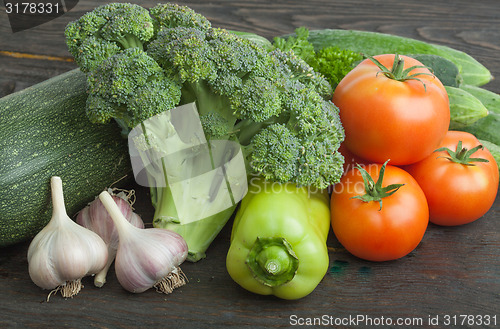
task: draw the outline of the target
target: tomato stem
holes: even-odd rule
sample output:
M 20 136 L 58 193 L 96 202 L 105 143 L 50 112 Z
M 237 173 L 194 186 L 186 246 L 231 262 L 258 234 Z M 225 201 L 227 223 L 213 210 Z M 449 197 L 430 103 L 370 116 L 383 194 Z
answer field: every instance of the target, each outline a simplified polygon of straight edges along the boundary
M 454 152 L 451 149 L 444 147 L 436 149 L 434 152 L 446 151 L 449 156 L 441 156 L 437 158 L 445 158 L 453 162 L 458 163 L 469 166 L 475 166 L 474 162 L 489 162 L 489 160 L 482 158 L 470 158 L 474 153 L 480 149 L 484 149 L 483 145 L 479 145 L 471 149 L 470 150 L 463 146 L 462 142 L 460 139 Z
M 391 195 L 395 193 L 403 184 L 392 184 L 382 188 L 382 184 L 386 166 L 389 161 L 388 159 L 382 166 L 380 170 L 379 176 L 376 184 L 373 179 L 369 174 L 359 163 L 356 167 L 360 172 L 363 178 L 365 189 L 366 194 L 352 197 L 352 198 L 359 199 L 365 202 L 370 202 L 372 201 L 379 202 L 379 211 L 382 210 L 382 199 Z
M 429 67 L 422 65 L 417 65 L 404 69 L 404 58 L 400 57 L 399 54 L 395 54 L 393 63 L 392 68 L 389 69 L 372 56 L 366 55 L 380 70 L 377 74 L 381 73 L 385 75 L 387 78 L 402 82 L 409 80 L 415 80 L 421 82 L 426 90 L 426 84 L 417 76 L 425 75 L 429 75 L 435 77 L 433 73 L 421 72 L 410 74 L 411 71 L 418 68 L 425 68 L 432 72 L 432 71 Z

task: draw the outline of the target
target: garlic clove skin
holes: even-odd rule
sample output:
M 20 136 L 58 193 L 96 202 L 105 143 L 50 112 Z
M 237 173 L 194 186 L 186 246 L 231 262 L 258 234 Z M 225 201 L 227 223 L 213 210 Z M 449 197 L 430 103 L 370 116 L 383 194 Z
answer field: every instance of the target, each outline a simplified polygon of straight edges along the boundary
M 106 279 L 108 271 L 115 259 L 117 250 L 116 248 L 112 248 L 108 246 L 108 260 L 106 264 L 102 270 L 94 276 L 94 285 L 99 288 L 103 287 L 106 282 Z
M 59 275 L 52 261 L 48 261 L 52 258 L 49 254 L 50 250 L 47 246 L 51 245 L 50 241 L 53 240 L 54 232 L 43 232 L 44 229 L 39 232 L 35 238 L 39 238 L 36 244 L 34 239 L 29 247 L 28 254 L 28 269 L 30 277 L 37 286 L 43 289 L 53 289 L 62 284 L 66 281 Z
M 85 276 L 99 272 L 105 266 L 108 256 L 107 247 L 103 240 L 95 233 L 77 224 L 68 217 L 65 210 L 61 177 L 53 176 L 51 180 L 51 185 L 53 209 L 52 217 L 48 224 L 37 234 L 30 244 L 27 257 L 29 274 L 33 282 L 38 286 L 44 289 L 53 289 L 69 284 L 67 282 L 78 281 Z
M 108 261 L 104 267 L 94 278 L 94 285 L 97 287 L 101 287 L 105 284 L 108 271 L 115 258 L 116 253 L 118 246 L 118 232 L 111 217 L 99 198 L 97 198 L 80 211 L 77 216 L 76 221 L 78 224 L 91 230 L 99 235 L 107 245 L 108 249 Z M 144 223 L 139 215 L 134 212 L 127 196 L 121 196 L 122 193 L 117 194 L 112 194 L 112 189 L 110 194 L 120 210 L 123 216 L 133 225 L 141 229 L 144 229 Z
M 115 264 L 115 270 L 118 280 L 124 289 L 134 293 L 144 292 L 166 278 L 168 289 L 163 292 L 170 293 L 172 289 L 185 284 L 185 277 L 178 267 L 187 258 L 188 250 L 185 240 L 178 234 L 169 230 L 156 228 L 140 229 L 134 226 L 125 219 L 118 207 L 108 192 L 102 192 L 99 197 L 116 225 L 119 236 L 119 241 Z
M 187 256 L 188 252 L 187 244 L 181 236 L 173 231 L 156 228 L 141 230 L 133 229 L 133 234 L 127 236 L 127 239 L 120 239 L 119 245 L 115 261 L 115 269 L 116 275 L 122 287 L 131 292 L 136 293 L 140 293 L 149 289 L 183 263 Z
M 118 233 L 116 230 L 115 225 L 101 201 L 97 198 L 78 213 L 76 220 L 78 224 L 91 230 L 99 235 L 103 239 L 105 243 L 116 249 L 118 244 Z M 140 228 L 144 228 L 144 224 L 140 216 L 133 212 L 132 208 L 128 201 L 117 195 L 112 194 L 112 197 L 125 218 L 135 226 Z

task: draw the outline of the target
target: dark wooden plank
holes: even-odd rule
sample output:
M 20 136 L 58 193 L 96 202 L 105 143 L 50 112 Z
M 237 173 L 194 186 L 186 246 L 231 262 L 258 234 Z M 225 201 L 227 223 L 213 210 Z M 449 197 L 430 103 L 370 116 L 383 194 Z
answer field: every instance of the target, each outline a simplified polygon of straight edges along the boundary
M 93 287 L 91 278 L 84 279 L 85 288 L 76 298 L 65 300 L 59 296 L 53 296 L 48 304 L 45 300 L 47 293 L 34 285 L 28 276 L 26 255 L 29 242 L 0 249 L 0 326 L 10 328 L 68 327 L 115 328 L 158 327 L 201 328 L 225 327 L 242 328 L 270 328 L 289 327 L 295 319 L 317 318 L 331 321 L 366 315 L 375 321 L 381 317 L 423 320 L 412 327 L 442 328 L 445 315 L 497 315 L 497 325 L 500 320 L 500 224 L 499 220 L 500 199 L 498 195 L 492 210 L 480 220 L 462 227 L 446 228 L 430 225 L 422 243 L 409 256 L 393 262 L 375 263 L 360 260 L 346 252 L 331 233 L 328 241 L 330 261 L 330 269 L 321 284 L 310 296 L 298 301 L 285 301 L 269 296 L 254 295 L 238 287 L 228 275 L 225 266 L 225 255 L 229 246 L 230 222 L 224 229 L 208 251 L 208 257 L 198 263 L 185 263 L 182 267 L 191 282 L 168 296 L 159 294 L 153 290 L 136 295 L 123 291 L 111 269 L 106 286 L 100 289 Z M 500 76 L 500 60 L 498 56 L 500 45 L 500 1 L 484 0 L 480 4 L 468 0 L 444 1 L 379 0 L 245 1 L 199 1 L 179 1 L 207 16 L 215 26 L 258 33 L 268 38 L 292 32 L 296 27 L 305 26 L 312 29 L 333 28 L 356 29 L 389 33 L 446 45 L 468 52 L 489 68 L 496 77 Z M 64 42 L 63 28 L 66 24 L 102 2 L 93 0 L 84 0 L 64 16 L 28 31 L 12 34 L 2 9 L 0 16 L 0 73 L 0 92 L 6 93 L 23 88 L 73 68 L 75 63 L 66 61 L 68 54 Z M 135 210 L 150 222 L 153 210 L 149 202 L 147 189 L 135 186 L 139 197 Z M 497 78 L 485 87 L 500 93 L 500 83 Z M 440 316 L 440 326 L 429 326 L 429 317 Z M 155 1 L 143 1 L 144 6 L 153 6 Z M 350 324 L 333 327 L 353 328 Z
M 480 7 L 474 2 L 465 0 L 453 1 L 379 1 L 354 0 L 347 3 L 339 1 L 318 0 L 305 2 L 300 0 L 271 2 L 260 0 L 251 2 L 238 0 L 239 1 L 178 1 L 179 4 L 186 5 L 207 16 L 215 26 L 258 33 L 268 38 L 292 32 L 297 26 L 305 26 L 312 29 L 335 28 L 367 30 L 394 34 L 446 45 L 471 53 L 484 64 L 494 70 L 499 44 L 495 41 L 500 39 L 498 12 L 498 2 L 494 0 L 483 0 Z M 69 56 L 64 41 L 64 28 L 69 21 L 76 19 L 89 10 L 102 3 L 101 1 L 80 1 L 73 10 L 57 19 L 29 30 L 12 34 L 3 10 L 0 15 L 0 50 L 63 57 Z M 497 80 L 487 86 L 491 89 L 500 89 L 500 84 Z M 151 1 L 141 1 L 145 7 L 152 7 L 157 2 Z M 4 70 L 6 65 L 0 62 L 0 76 L 7 74 Z M 46 65 L 58 67 L 59 63 L 51 62 Z M 2 61 L 4 56 L 0 54 Z

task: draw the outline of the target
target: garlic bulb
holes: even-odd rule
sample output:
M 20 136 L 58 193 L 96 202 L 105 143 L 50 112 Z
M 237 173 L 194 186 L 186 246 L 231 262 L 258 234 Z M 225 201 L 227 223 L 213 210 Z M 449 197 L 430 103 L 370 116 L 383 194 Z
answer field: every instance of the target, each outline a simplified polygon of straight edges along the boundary
M 159 292 L 170 293 L 176 288 L 185 284 L 187 279 L 179 266 L 186 259 L 188 252 L 187 244 L 179 234 L 169 230 L 156 228 L 140 229 L 134 226 L 125 219 L 119 208 L 109 193 L 105 191 L 98 196 L 112 218 L 118 231 L 119 241 L 115 262 L 115 270 L 118 280 L 124 289 L 134 293 L 141 293 L 154 286 Z
M 52 216 L 49 222 L 34 238 L 30 244 L 27 255 L 29 266 L 29 274 L 33 282 L 38 286 L 44 289 L 55 289 L 48 296 L 47 301 L 51 294 L 60 291 L 63 297 L 71 297 L 77 294 L 82 287 L 81 278 L 88 275 L 97 273 L 105 266 L 107 259 L 107 248 L 103 240 L 95 233 L 79 225 L 68 217 L 64 203 L 62 181 L 60 177 L 55 176 L 51 178 Z
M 114 260 L 116 255 L 118 244 L 118 232 L 113 221 L 105 208 L 99 198 L 97 198 L 80 211 L 77 216 L 76 222 L 98 234 L 102 238 L 106 244 L 108 249 L 108 260 L 105 266 L 94 278 L 94 285 L 98 287 L 102 287 L 106 281 L 106 277 L 110 267 Z M 122 192 L 114 195 L 111 189 L 110 194 L 125 218 L 136 227 L 143 229 L 144 223 L 139 215 L 133 212 L 128 195 Z

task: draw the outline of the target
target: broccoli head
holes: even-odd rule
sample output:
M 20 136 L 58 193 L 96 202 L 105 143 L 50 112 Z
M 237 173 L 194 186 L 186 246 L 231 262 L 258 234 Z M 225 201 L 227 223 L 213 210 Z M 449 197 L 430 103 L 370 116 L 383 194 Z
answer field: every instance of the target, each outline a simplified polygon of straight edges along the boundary
M 186 6 L 182 6 L 172 3 L 168 3 L 164 4 L 159 4 L 149 10 L 153 18 L 156 32 L 165 28 L 186 27 L 195 28 L 199 30 L 206 30 L 210 29 L 211 25 L 210 21 L 204 16 L 195 12 L 195 11 Z
M 125 48 L 105 59 L 88 74 L 89 96 L 86 111 L 93 122 L 105 122 L 114 118 L 124 127 L 129 129 L 154 115 L 179 105 L 196 102 L 199 117 L 207 139 L 226 139 L 237 140 L 243 147 L 248 164 L 254 173 L 279 182 L 293 182 L 299 185 L 314 185 L 323 189 L 340 178 L 342 162 L 338 149 L 343 138 L 343 131 L 337 109 L 330 100 L 332 89 L 327 80 L 291 51 L 274 50 L 270 51 L 255 43 L 223 29 L 211 27 L 208 21 L 194 11 L 175 5 L 159 5 L 150 11 L 158 31 L 143 47 Z
M 118 121 L 123 128 L 132 128 L 143 121 L 153 116 L 176 106 L 179 102 L 181 93 L 179 84 L 165 73 L 163 69 L 150 57 L 142 50 L 138 48 L 129 48 L 102 61 L 87 77 L 88 91 L 86 110 L 89 119 L 95 123 L 105 123 L 112 119 Z
M 123 3 L 110 3 L 96 8 L 92 11 L 85 14 L 77 20 L 69 23 L 65 29 L 66 40 L 69 50 L 82 71 L 89 72 L 94 68 L 103 60 L 114 54 L 121 52 L 124 49 L 135 47 L 143 49 L 143 45 L 153 37 L 154 33 L 153 20 L 147 9 L 135 4 Z

